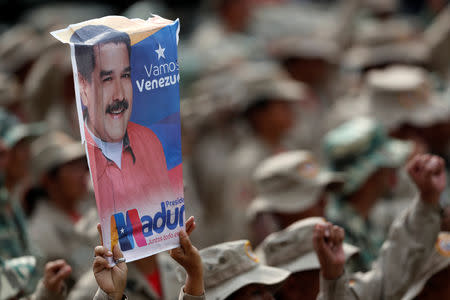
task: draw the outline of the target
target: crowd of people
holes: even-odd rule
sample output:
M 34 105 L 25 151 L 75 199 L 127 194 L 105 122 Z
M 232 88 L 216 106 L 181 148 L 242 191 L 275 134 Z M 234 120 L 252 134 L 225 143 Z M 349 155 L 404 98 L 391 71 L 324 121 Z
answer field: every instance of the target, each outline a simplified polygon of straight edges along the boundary
M 122 12 L 105 4 L 46 4 L 29 9 L 17 23 L 0 26 L 0 299 L 188 299 L 238 300 L 242 299 L 313 300 L 411 300 L 450 299 L 450 190 L 446 181 L 450 165 L 450 4 L 445 0 L 301 0 L 204 0 L 193 10 L 188 4 L 175 9 L 161 1 L 138 1 Z M 177 55 L 180 67 L 181 119 L 184 195 L 187 217 L 178 248 L 139 260 L 127 263 L 118 245 L 111 249 L 103 247 L 93 187 L 79 126 L 69 48 L 55 40 L 48 32 L 88 19 L 113 14 L 145 19 L 152 13 L 171 19 L 180 17 L 181 29 Z

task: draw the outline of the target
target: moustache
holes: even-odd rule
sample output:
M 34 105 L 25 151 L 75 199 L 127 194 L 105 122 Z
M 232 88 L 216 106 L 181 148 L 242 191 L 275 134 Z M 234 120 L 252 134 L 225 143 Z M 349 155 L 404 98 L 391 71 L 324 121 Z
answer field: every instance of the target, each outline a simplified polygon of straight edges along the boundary
M 125 99 L 122 100 L 118 101 L 115 101 L 107 106 L 105 112 L 107 113 L 111 113 L 111 114 L 115 111 L 123 111 L 129 108 L 129 102 Z

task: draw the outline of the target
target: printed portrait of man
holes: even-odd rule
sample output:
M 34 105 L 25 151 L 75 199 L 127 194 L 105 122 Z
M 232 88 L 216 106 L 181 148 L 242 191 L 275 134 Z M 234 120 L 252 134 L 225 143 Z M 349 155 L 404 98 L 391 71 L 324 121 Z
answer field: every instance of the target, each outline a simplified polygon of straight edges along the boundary
M 87 25 L 75 31 L 70 39 L 74 46 L 80 96 L 82 104 L 85 135 L 91 172 L 99 210 L 105 214 L 100 218 L 109 218 L 112 213 L 121 212 L 140 206 L 144 202 L 158 205 L 163 201 L 172 200 L 172 191 L 162 144 L 154 132 L 150 129 L 130 121 L 131 114 L 133 107 L 133 92 L 130 61 L 131 50 L 129 34 L 101 25 Z

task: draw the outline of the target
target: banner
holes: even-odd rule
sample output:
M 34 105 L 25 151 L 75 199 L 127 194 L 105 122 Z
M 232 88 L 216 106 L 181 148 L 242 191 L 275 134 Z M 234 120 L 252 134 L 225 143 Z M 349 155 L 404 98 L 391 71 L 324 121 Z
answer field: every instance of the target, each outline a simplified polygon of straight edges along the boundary
M 180 122 L 179 71 L 177 52 L 179 21 L 172 21 L 155 16 L 145 21 L 117 16 L 109 16 L 80 23 L 51 33 L 56 38 L 62 42 L 70 44 L 80 131 L 88 159 L 103 236 L 103 244 L 109 249 L 118 244 L 128 262 L 179 246 L 178 232 L 184 225 L 184 201 L 182 175 L 181 137 Z

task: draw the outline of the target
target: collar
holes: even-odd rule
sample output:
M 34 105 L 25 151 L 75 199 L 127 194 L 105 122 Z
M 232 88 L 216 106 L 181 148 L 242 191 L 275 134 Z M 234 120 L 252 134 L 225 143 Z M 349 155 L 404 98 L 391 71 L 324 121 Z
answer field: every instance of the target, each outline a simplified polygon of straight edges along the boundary
M 127 130 L 124 137 L 121 142 L 114 143 L 106 142 L 102 140 L 93 134 L 89 128 L 85 122 L 85 126 L 89 134 L 92 138 L 97 146 L 108 161 L 114 162 L 120 169 L 121 167 L 122 150 L 131 154 L 133 159 L 134 164 L 136 159 L 131 147 L 129 138 Z

